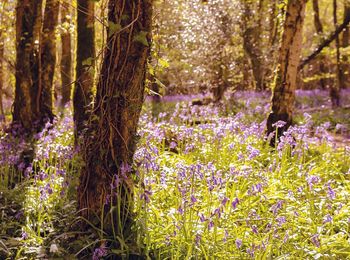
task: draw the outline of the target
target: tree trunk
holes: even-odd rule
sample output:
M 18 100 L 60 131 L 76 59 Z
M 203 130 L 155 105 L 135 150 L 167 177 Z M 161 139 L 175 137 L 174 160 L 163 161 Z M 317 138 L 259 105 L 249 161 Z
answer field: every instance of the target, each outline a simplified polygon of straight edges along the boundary
M 81 173 L 78 191 L 78 204 L 83 216 L 93 222 L 101 223 L 95 218 L 102 215 L 104 210 L 105 222 L 103 226 L 105 231 L 121 238 L 129 245 L 136 243 L 134 234 L 131 228 L 133 221 L 133 174 L 129 167 L 132 163 L 132 159 L 136 148 L 137 136 L 136 131 L 144 96 L 146 64 L 149 56 L 152 18 L 152 0 L 110 0 L 108 17 L 109 23 L 107 45 L 105 49 L 103 62 L 98 84 L 96 98 L 93 113 L 89 121 L 88 131 L 85 137 L 82 151 L 85 165 Z
M 323 37 L 323 28 L 322 23 L 320 19 L 319 10 L 319 5 L 318 0 L 313 0 L 314 20 L 314 25 L 317 33 L 319 37 Z M 322 75 L 322 76 L 320 79 L 320 85 L 322 89 L 326 89 L 327 84 L 327 80 L 324 77 L 324 76 L 328 71 L 326 65 L 324 61 L 325 58 L 324 55 L 320 55 L 318 62 L 319 62 L 319 70 Z
M 61 67 L 60 71 L 61 75 L 62 92 L 61 93 L 61 101 L 60 105 L 62 108 L 69 102 L 71 97 L 72 75 L 72 56 L 71 49 L 72 51 L 71 42 L 70 24 L 71 22 L 71 11 L 70 4 L 63 2 L 61 5 L 61 23 L 62 27 L 61 39 L 62 49 L 61 64 L 60 62 Z
M 340 104 L 340 89 L 343 84 L 342 74 L 340 60 L 340 42 L 339 35 L 337 35 L 335 40 L 336 48 L 336 77 L 335 84 L 333 84 L 330 90 L 330 95 L 333 108 L 334 107 L 338 107 Z M 338 27 L 337 22 L 337 1 L 333 0 L 333 20 L 335 29 Z
M 48 120 L 52 121 L 54 116 L 53 113 L 53 80 L 56 62 L 56 39 L 55 32 L 58 21 L 59 4 L 59 0 L 46 0 L 45 13 L 44 18 L 42 39 L 41 46 L 41 55 L 40 55 L 42 71 L 41 72 L 41 84 L 39 87 L 39 94 L 37 97 L 37 106 L 42 119 L 44 122 Z
M 287 5 L 286 16 L 284 24 L 284 28 L 279 56 L 279 64 L 276 73 L 272 101 L 272 110 L 267 121 L 267 133 L 268 135 L 277 130 L 279 138 L 289 127 L 292 123 L 292 117 L 294 105 L 297 75 L 302 45 L 302 31 L 303 27 L 306 2 L 308 0 L 289 0 Z M 274 124 L 279 121 L 284 121 L 285 124 L 282 128 Z M 274 139 L 272 137 L 270 144 L 275 145 Z
M 33 90 L 34 81 L 33 76 L 35 68 L 37 68 L 37 55 L 35 55 L 35 43 L 36 29 L 40 22 L 41 12 L 39 12 L 43 0 L 18 0 L 16 10 L 16 57 L 15 74 L 16 80 L 15 97 L 13 115 L 13 122 L 20 124 L 23 128 L 29 132 L 31 132 L 33 127 L 32 124 L 38 120 L 38 114 L 36 111 L 35 101 L 37 92 Z
M 266 87 L 264 83 L 264 74 L 263 63 L 261 42 L 262 20 L 263 4 L 263 0 L 259 0 L 257 20 L 252 20 L 253 15 L 252 8 L 253 2 L 244 0 L 243 5 L 244 10 L 243 11 L 243 48 L 250 60 L 251 65 L 255 84 L 255 89 L 262 92 Z
M 92 101 L 93 94 L 92 89 L 94 84 L 95 64 L 95 45 L 94 38 L 95 40 L 94 19 L 94 0 L 78 0 L 77 21 L 77 42 L 76 73 L 76 81 L 73 98 L 74 111 L 75 133 L 76 141 L 81 134 L 85 127 L 85 124 L 88 119 L 91 108 L 90 106 Z
M 349 86 L 349 80 L 350 67 L 348 55 L 344 54 L 343 56 L 342 54 L 342 71 L 343 75 L 342 76 L 344 85 L 341 87 L 346 88 Z M 348 48 L 350 45 L 350 30 L 349 26 L 347 26 L 344 31 L 342 41 L 342 48 Z M 344 5 L 344 21 L 348 20 L 350 16 L 350 0 L 345 0 Z
M 4 79 L 4 68 L 5 70 L 4 61 L 4 53 L 5 45 L 4 47 L 5 42 L 4 42 L 2 29 L 0 27 L 0 122 L 5 120 L 5 115 L 3 105 L 3 91 L 4 83 L 3 85 Z

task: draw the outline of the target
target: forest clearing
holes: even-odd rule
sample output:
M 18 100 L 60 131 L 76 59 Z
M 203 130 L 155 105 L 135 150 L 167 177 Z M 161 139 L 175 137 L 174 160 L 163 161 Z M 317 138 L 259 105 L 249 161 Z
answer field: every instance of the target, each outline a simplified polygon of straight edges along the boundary
M 334 259 L 350 259 L 350 51 L 350 0 L 92 0 L 1 0 L 0 5 L 0 259 Z

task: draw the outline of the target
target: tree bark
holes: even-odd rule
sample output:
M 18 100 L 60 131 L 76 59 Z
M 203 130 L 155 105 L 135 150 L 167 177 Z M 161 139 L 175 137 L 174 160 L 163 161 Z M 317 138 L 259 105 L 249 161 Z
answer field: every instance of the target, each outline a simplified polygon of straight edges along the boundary
M 16 80 L 15 97 L 13 113 L 13 122 L 20 124 L 23 128 L 29 132 L 31 132 L 33 128 L 33 123 L 38 121 L 38 115 L 35 104 L 37 91 L 36 93 L 33 88 L 35 79 L 33 79 L 33 74 L 37 67 L 37 57 L 35 49 L 36 29 L 40 23 L 42 0 L 18 0 L 16 10 L 16 63 L 15 67 L 16 69 L 15 74 Z
M 55 33 L 56 27 L 58 23 L 59 1 L 57 0 L 46 0 L 45 12 L 44 17 L 42 38 L 41 47 L 40 49 L 41 53 L 40 57 L 42 70 L 41 71 L 41 84 L 39 87 L 39 94 L 37 98 L 37 107 L 43 121 L 52 121 L 54 116 L 53 111 L 53 80 L 56 62 L 56 38 Z
M 297 75 L 302 45 L 302 32 L 304 20 L 305 7 L 307 0 L 289 0 L 287 5 L 286 16 L 284 24 L 284 29 L 281 46 L 279 54 L 279 64 L 276 73 L 272 101 L 272 110 L 267 121 L 267 133 L 268 135 L 277 130 L 279 138 L 289 127 L 292 123 L 292 117 L 294 105 Z M 284 121 L 285 124 L 282 128 L 274 124 L 280 121 Z M 272 138 L 270 144 L 275 145 L 274 138 Z
M 261 47 L 261 40 L 262 20 L 263 4 L 263 0 L 260 0 L 258 6 L 258 11 L 257 20 L 252 19 L 253 15 L 252 8 L 253 2 L 248 0 L 244 0 L 243 3 L 243 48 L 250 60 L 251 65 L 255 84 L 255 89 L 262 92 L 266 87 L 264 83 L 264 76 L 263 61 Z
M 336 77 L 335 84 L 332 84 L 330 91 L 330 95 L 333 108 L 334 107 L 338 107 L 340 104 L 340 89 L 343 83 L 342 76 L 341 66 L 340 61 L 340 42 L 339 35 L 337 35 L 335 39 L 336 51 Z M 334 27 L 336 28 L 338 27 L 337 22 L 337 0 L 333 0 L 333 17 Z
M 93 94 L 93 90 L 95 69 L 95 48 L 94 9 L 94 0 L 78 0 L 77 21 L 77 41 L 76 72 L 76 82 L 74 90 L 73 99 L 74 112 L 75 132 L 76 141 L 84 129 L 90 113 Z
M 319 10 L 319 4 L 318 0 L 313 0 L 314 20 L 314 25 L 317 33 L 319 37 L 322 37 L 323 35 L 323 28 L 322 23 L 320 19 Z M 325 63 L 324 60 L 325 57 L 322 55 L 321 54 L 318 60 L 320 73 L 322 74 L 322 76 L 320 80 L 320 85 L 322 89 L 326 89 L 327 84 L 327 80 L 323 78 L 324 76 L 328 71 Z
M 0 27 L 0 121 L 4 121 L 5 119 L 5 115 L 3 105 L 3 91 L 4 83 L 3 85 L 4 79 L 4 68 L 5 70 L 4 61 L 4 57 L 5 43 L 4 41 L 2 29 Z
M 100 216 L 104 211 L 105 221 L 103 226 L 106 232 L 118 236 L 125 241 L 127 245 L 132 245 L 135 241 L 134 233 L 131 229 L 133 222 L 133 190 L 134 186 L 132 170 L 129 170 L 136 147 L 137 137 L 136 130 L 144 98 L 146 64 L 149 56 L 152 18 L 152 0 L 110 0 L 108 17 L 109 23 L 107 45 L 105 49 L 102 67 L 97 87 L 96 99 L 93 111 L 88 124 L 88 130 L 84 138 L 82 153 L 85 164 L 81 173 L 78 191 L 78 204 L 83 216 L 93 222 L 97 221 L 95 215 Z
M 344 54 L 343 56 L 342 54 L 342 76 L 344 85 L 341 87 L 346 88 L 349 86 L 349 80 L 350 67 L 348 55 Z M 342 48 L 348 48 L 350 45 L 350 29 L 348 25 L 343 32 L 342 44 Z M 350 0 L 345 0 L 344 3 L 344 17 L 343 21 L 350 19 Z
M 61 38 L 62 49 L 61 64 L 60 62 L 61 67 L 60 71 L 61 75 L 61 82 L 62 86 L 61 97 L 61 101 L 60 105 L 62 108 L 70 101 L 71 97 L 72 75 L 72 57 L 71 34 L 69 29 L 71 21 L 71 9 L 69 4 L 64 1 L 61 5 L 61 23 L 62 27 Z

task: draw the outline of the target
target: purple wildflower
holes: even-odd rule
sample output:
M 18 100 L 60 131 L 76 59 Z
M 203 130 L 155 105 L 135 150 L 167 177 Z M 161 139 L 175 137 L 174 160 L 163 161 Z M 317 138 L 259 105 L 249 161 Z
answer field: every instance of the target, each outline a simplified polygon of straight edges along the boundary
M 242 246 L 242 240 L 238 238 L 235 240 L 235 244 L 238 249 L 240 249 Z
M 239 203 L 239 199 L 237 198 L 235 198 L 232 202 L 231 204 L 234 209 L 236 209 L 236 208 Z
M 101 247 L 95 249 L 93 255 L 93 260 L 99 260 L 105 256 L 106 256 L 108 252 L 107 251 L 106 247 L 105 246 L 101 246 Z

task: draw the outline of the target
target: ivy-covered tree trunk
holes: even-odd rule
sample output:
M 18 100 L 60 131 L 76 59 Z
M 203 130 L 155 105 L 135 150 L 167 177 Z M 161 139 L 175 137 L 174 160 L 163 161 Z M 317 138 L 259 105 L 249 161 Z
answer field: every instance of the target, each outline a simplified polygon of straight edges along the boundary
M 74 111 L 75 133 L 77 139 L 85 128 L 85 124 L 88 119 L 91 108 L 90 106 L 92 101 L 93 93 L 92 91 L 94 83 L 95 66 L 95 51 L 94 8 L 94 0 L 77 0 L 77 45 L 76 68 L 76 81 L 73 98 Z
M 41 83 L 39 86 L 39 90 L 37 98 L 37 108 L 39 108 L 39 112 L 41 117 L 44 122 L 48 120 L 52 121 L 54 116 L 53 113 L 53 80 L 56 62 L 56 39 L 55 32 L 58 21 L 59 4 L 59 0 L 46 0 L 46 2 L 44 18 L 42 34 L 42 39 L 40 51 L 41 51 L 40 60 L 41 58 Z
M 304 20 L 305 7 L 307 0 L 289 0 L 287 5 L 286 16 L 285 20 L 281 46 L 279 53 L 279 64 L 276 73 L 276 77 L 274 85 L 272 101 L 272 110 L 267 121 L 267 133 L 269 134 L 277 130 L 280 137 L 282 133 L 287 130 L 292 123 L 292 117 L 294 105 L 297 75 L 302 45 L 302 32 Z M 276 126 L 277 121 L 284 121 L 285 125 L 282 126 L 278 124 Z M 274 145 L 274 140 L 272 137 L 271 145 Z
M 124 248 L 118 244 L 123 250 L 132 250 L 135 242 L 135 235 L 131 228 L 133 221 L 133 197 L 134 181 L 133 170 L 130 168 L 138 139 L 136 132 L 144 96 L 146 66 L 150 51 L 152 10 L 152 0 L 110 0 L 108 7 L 108 34 L 107 45 L 105 49 L 102 67 L 99 78 L 95 103 L 93 113 L 90 118 L 87 132 L 82 149 L 84 164 L 80 177 L 80 184 L 78 190 L 78 202 L 82 215 L 94 223 L 99 221 L 95 216 L 100 216 L 104 210 L 105 222 L 103 226 L 107 233 L 117 235 L 130 247 Z
M 61 101 L 60 106 L 63 107 L 70 101 L 71 96 L 72 74 L 72 56 L 71 49 L 72 51 L 71 40 L 70 26 L 71 18 L 71 11 L 70 4 L 63 2 L 61 5 L 61 22 L 62 30 L 61 35 L 62 53 L 60 65 L 61 81 L 62 85 L 61 89 L 62 89 L 61 93 L 62 97 Z
M 39 12 L 42 2 L 41 0 L 18 0 L 16 10 L 16 61 L 15 74 L 16 80 L 15 97 L 13 113 L 13 122 L 21 125 L 25 129 L 30 132 L 32 131 L 32 124 L 38 120 L 38 114 L 36 111 L 35 101 L 37 92 L 33 91 L 33 87 L 35 79 L 33 79 L 33 73 L 34 67 L 38 67 L 36 63 L 37 59 L 35 55 L 35 30 L 40 22 L 41 13 Z
M 0 121 L 6 120 L 5 119 L 3 104 L 3 95 L 4 69 L 5 69 L 4 62 L 4 57 L 5 43 L 4 41 L 2 28 L 0 26 Z

